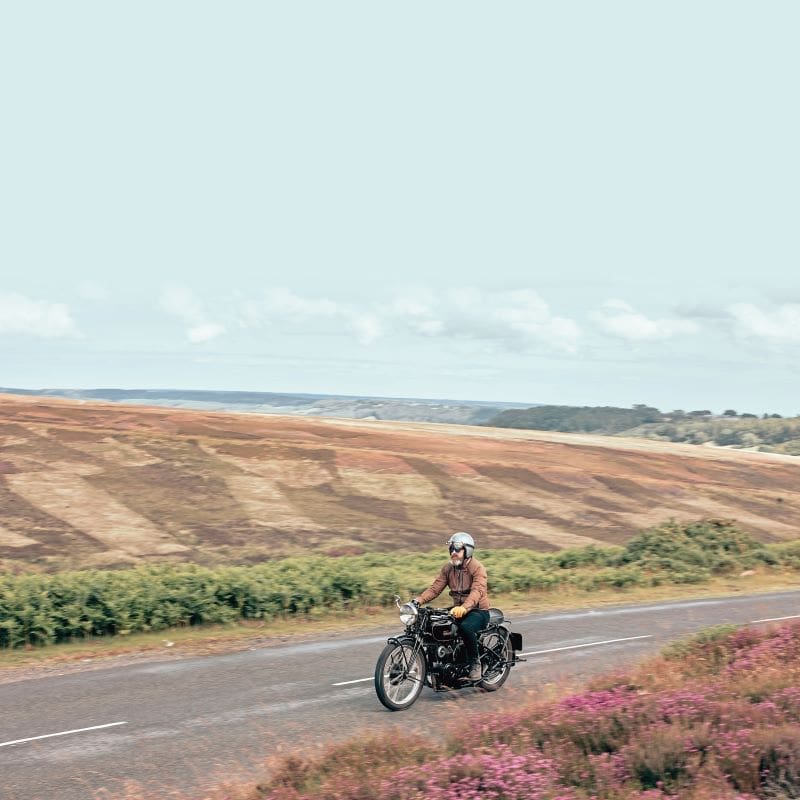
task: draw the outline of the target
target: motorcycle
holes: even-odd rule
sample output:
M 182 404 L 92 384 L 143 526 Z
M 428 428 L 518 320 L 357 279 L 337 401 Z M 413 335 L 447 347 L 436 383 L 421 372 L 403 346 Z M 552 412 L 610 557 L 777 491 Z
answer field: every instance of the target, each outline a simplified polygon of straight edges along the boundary
M 512 666 L 523 659 L 516 654 L 522 649 L 522 635 L 511 631 L 511 626 L 499 609 L 489 609 L 489 625 L 479 633 L 478 638 L 482 677 L 477 682 L 468 678 L 470 667 L 465 645 L 453 617 L 448 609 L 425 607 L 419 607 L 413 602 L 401 604 L 399 596 L 394 596 L 405 631 L 402 635 L 389 638 L 377 661 L 374 677 L 376 693 L 381 703 L 392 712 L 407 709 L 418 699 L 425 684 L 437 692 L 470 687 L 477 687 L 490 692 L 498 690 L 507 680 Z

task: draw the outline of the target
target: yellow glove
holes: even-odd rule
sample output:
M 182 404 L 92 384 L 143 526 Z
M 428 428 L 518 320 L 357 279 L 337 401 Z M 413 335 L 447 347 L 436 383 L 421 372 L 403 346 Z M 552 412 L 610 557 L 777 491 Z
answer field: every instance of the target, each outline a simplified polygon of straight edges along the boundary
M 455 619 L 460 619 L 466 615 L 469 611 L 462 605 L 458 605 L 460 606 L 453 607 L 450 612 Z

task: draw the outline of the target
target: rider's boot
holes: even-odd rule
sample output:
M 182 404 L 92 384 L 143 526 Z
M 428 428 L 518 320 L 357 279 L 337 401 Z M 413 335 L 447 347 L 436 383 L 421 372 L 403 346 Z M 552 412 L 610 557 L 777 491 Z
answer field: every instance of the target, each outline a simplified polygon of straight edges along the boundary
M 468 679 L 472 681 L 480 681 L 482 677 L 482 666 L 480 661 L 474 661 L 471 665 L 468 675 Z

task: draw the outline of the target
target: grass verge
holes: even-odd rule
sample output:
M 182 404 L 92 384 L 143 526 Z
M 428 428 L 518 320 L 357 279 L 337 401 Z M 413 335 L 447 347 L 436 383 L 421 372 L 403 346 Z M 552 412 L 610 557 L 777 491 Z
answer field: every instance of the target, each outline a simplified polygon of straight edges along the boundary
M 399 625 L 395 608 L 369 606 L 355 610 L 328 610 L 316 616 L 294 614 L 267 620 L 243 620 L 223 625 L 192 626 L 112 637 L 95 637 L 50 646 L 0 650 L 0 678 L 19 671 L 103 663 L 110 664 L 116 659 L 132 658 L 158 658 L 212 654 L 280 644 L 301 638 L 360 633 L 366 630 Z M 492 604 L 502 609 L 509 616 L 584 608 L 687 600 L 800 589 L 800 573 L 792 570 L 780 571 L 762 569 L 750 574 L 714 578 L 703 584 L 684 585 L 664 584 L 659 586 L 586 589 L 572 586 L 562 587 L 557 591 L 513 592 L 492 595 Z
M 159 565 L 116 571 L 89 571 L 53 574 L 0 575 L 0 667 L 20 666 L 170 652 L 212 653 L 284 640 L 287 636 L 310 635 L 389 624 L 394 621 L 392 596 L 409 597 L 428 585 L 442 564 L 442 553 L 423 553 L 392 560 L 376 554 L 339 558 L 309 557 L 278 560 L 248 567 L 205 568 L 195 565 Z M 790 588 L 800 581 L 800 541 L 763 546 L 730 520 L 701 520 L 694 523 L 669 522 L 641 532 L 623 547 L 584 547 L 546 554 L 525 550 L 486 550 L 480 555 L 489 572 L 491 601 L 509 614 L 625 602 L 631 603 Z

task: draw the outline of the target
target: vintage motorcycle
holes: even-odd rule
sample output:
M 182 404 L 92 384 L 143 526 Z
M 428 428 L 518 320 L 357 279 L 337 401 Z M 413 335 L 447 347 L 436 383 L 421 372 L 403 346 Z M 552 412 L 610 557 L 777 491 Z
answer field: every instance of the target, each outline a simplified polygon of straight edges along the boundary
M 510 623 L 499 609 L 489 609 L 489 624 L 479 635 L 479 653 L 482 666 L 482 678 L 478 681 L 468 680 L 470 665 L 459 629 L 448 609 L 425 607 L 419 607 L 413 602 L 402 604 L 396 595 L 395 602 L 400 612 L 400 620 L 405 626 L 404 634 L 390 638 L 378 659 L 374 676 L 376 693 L 381 703 L 392 712 L 407 709 L 417 700 L 424 686 L 428 684 L 435 692 L 476 686 L 486 691 L 496 691 L 505 683 L 513 665 L 522 659 L 517 654 L 522 648 L 522 635 L 511 631 Z

